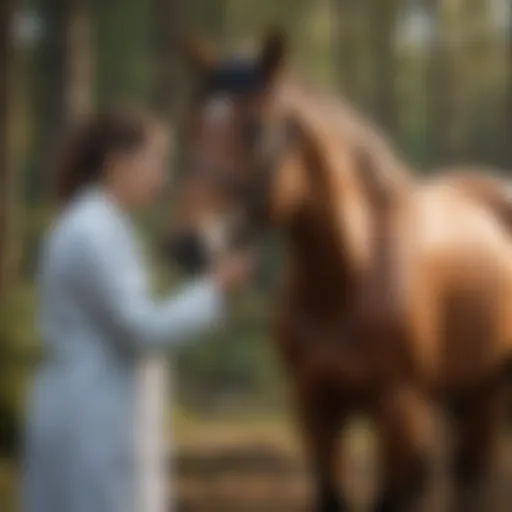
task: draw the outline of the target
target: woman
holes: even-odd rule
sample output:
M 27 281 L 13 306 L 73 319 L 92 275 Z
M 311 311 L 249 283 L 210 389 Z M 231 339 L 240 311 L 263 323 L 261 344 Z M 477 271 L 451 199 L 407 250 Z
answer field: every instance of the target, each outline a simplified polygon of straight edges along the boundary
M 98 115 L 81 128 L 67 145 L 58 180 L 60 213 L 47 237 L 42 257 L 40 284 L 40 326 L 48 354 L 36 381 L 29 412 L 23 500 L 25 512 L 162 512 L 167 509 L 164 496 L 163 445 L 164 374 L 160 354 L 162 350 L 192 337 L 218 323 L 224 310 L 224 294 L 245 282 L 250 266 L 247 258 L 234 256 L 175 296 L 158 303 L 149 298 L 148 279 L 128 215 L 149 205 L 156 199 L 165 181 L 165 158 L 167 151 L 167 133 L 159 123 L 147 116 L 130 113 Z

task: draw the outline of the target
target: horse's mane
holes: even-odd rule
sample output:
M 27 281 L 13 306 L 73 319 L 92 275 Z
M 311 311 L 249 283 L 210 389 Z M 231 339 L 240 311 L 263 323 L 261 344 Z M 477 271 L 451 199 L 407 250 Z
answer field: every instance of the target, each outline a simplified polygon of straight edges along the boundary
M 411 178 L 409 168 L 380 130 L 343 99 L 328 95 L 311 92 L 299 86 L 287 83 L 283 88 L 279 100 L 286 111 L 292 115 L 317 149 L 318 153 L 324 155 L 327 169 L 337 172 L 342 172 L 342 165 L 348 158 L 352 158 L 355 179 L 365 181 L 364 186 L 373 189 L 369 192 L 380 194 L 395 194 L 408 187 Z
M 328 224 L 328 219 L 334 222 L 335 231 L 341 235 L 339 248 L 346 262 L 345 271 L 350 267 L 356 273 L 371 268 L 375 270 L 375 275 L 389 275 L 387 266 L 396 259 L 389 256 L 390 247 L 385 236 L 392 228 L 389 222 L 411 196 L 412 178 L 407 166 L 381 132 L 346 102 L 331 96 L 312 93 L 297 86 L 287 86 L 283 90 L 278 102 L 291 119 L 299 125 L 309 147 L 313 149 L 315 159 L 308 172 L 316 175 L 311 177 L 311 183 L 319 183 L 323 194 L 316 204 L 321 206 L 324 222 Z

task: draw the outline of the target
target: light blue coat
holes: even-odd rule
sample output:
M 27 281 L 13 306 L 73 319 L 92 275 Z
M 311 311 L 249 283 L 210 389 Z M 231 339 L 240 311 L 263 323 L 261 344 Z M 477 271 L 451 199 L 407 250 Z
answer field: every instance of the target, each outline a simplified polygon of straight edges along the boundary
M 134 510 L 137 467 L 134 437 L 139 364 L 148 354 L 180 342 L 216 324 L 222 315 L 223 300 L 213 283 L 207 280 L 198 281 L 176 296 L 162 302 L 152 300 L 142 257 L 128 220 L 103 190 L 98 188 L 83 191 L 61 215 L 50 231 L 43 250 L 40 283 L 40 326 L 43 340 L 47 347 L 47 356 L 37 376 L 29 406 L 22 498 L 24 512 L 125 512 Z

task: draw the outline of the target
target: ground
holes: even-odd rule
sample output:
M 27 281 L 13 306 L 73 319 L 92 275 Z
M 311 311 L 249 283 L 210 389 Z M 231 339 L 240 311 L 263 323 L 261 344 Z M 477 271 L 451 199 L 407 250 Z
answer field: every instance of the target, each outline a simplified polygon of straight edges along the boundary
M 289 419 L 277 418 L 232 420 L 228 421 L 182 422 L 175 430 L 179 441 L 179 454 L 176 458 L 177 492 L 180 499 L 180 510 L 191 512 L 309 512 L 311 508 L 311 480 L 305 460 L 298 433 Z M 371 428 L 365 421 L 355 420 L 344 434 L 346 438 L 342 469 L 344 484 L 353 512 L 364 512 L 372 502 L 377 486 L 377 454 L 375 438 Z M 495 472 L 493 476 L 493 501 L 486 512 L 510 512 L 512 508 L 512 437 L 508 429 L 504 429 L 499 444 Z M 449 433 L 444 422 L 439 417 L 436 451 L 433 455 L 434 475 L 427 497 L 421 508 L 425 512 L 441 512 L 447 509 L 449 494 L 444 461 Z
M 180 512 L 307 512 L 311 509 L 311 481 L 300 446 L 299 437 L 289 421 L 275 418 L 231 418 L 195 420 L 182 417 L 175 428 L 174 437 L 177 441 L 177 452 L 173 462 L 174 472 L 177 476 L 173 486 L 178 499 Z M 347 433 L 347 452 L 343 463 L 346 490 L 355 512 L 365 511 L 372 499 L 376 485 L 376 463 L 374 438 L 363 422 L 355 422 Z M 512 441 L 509 436 L 500 445 L 496 485 L 496 500 L 487 512 L 509 512 L 512 508 Z M 14 496 L 16 487 L 13 464 L 0 461 L 0 511 L 5 512 L 17 512 Z M 446 479 L 442 470 L 438 468 L 429 503 L 424 506 L 427 512 L 441 512 Z

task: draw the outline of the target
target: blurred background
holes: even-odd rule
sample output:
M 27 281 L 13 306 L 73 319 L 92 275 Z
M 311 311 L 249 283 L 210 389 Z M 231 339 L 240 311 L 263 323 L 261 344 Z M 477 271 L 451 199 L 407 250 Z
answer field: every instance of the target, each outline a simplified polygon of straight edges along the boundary
M 347 97 L 378 123 L 421 173 L 445 164 L 468 162 L 512 170 L 512 0 L 0 0 L 0 511 L 16 512 L 16 459 L 20 447 L 27 382 L 42 353 L 34 326 L 34 278 L 39 240 L 51 216 L 51 160 L 56 141 L 66 125 L 90 111 L 121 102 L 150 106 L 167 119 L 176 135 L 174 162 L 179 162 L 180 127 L 186 112 L 190 79 L 173 46 L 173 36 L 184 28 L 204 35 L 226 51 L 252 51 L 268 25 L 279 25 L 287 31 L 292 45 L 294 72 L 306 82 Z M 172 419 L 178 447 L 178 493 L 185 510 L 299 510 L 307 489 L 298 444 L 286 403 L 286 385 L 269 342 L 267 321 L 273 278 L 279 266 L 278 248 L 269 253 L 255 289 L 239 305 L 230 326 L 210 339 L 179 350 L 173 361 L 178 408 Z M 352 492 L 358 494 L 357 474 L 367 475 L 372 469 L 367 429 L 354 425 L 350 456 L 356 460 Z M 154 256 L 157 288 L 164 288 L 180 279 Z M 149 248 L 157 235 L 159 211 L 140 220 Z

